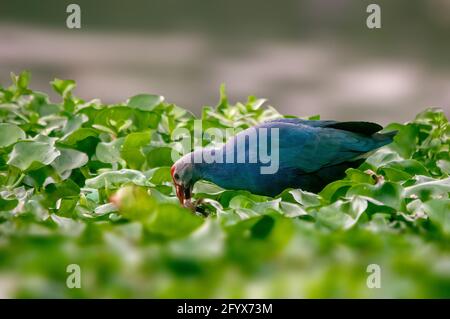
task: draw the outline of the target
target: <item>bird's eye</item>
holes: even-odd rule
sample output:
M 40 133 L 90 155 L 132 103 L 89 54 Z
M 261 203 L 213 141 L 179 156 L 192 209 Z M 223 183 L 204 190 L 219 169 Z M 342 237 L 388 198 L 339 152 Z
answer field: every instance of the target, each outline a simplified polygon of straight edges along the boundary
M 179 177 L 178 173 L 175 173 L 174 176 L 175 180 L 178 180 L 179 178 Z

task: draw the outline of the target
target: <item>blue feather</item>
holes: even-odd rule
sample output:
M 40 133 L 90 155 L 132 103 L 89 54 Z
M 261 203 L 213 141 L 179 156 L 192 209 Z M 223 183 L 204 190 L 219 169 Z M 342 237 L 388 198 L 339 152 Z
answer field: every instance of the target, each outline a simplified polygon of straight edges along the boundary
M 269 141 L 272 133 L 271 129 L 278 129 L 279 135 L 279 170 L 273 174 L 261 174 L 261 168 L 268 165 L 259 161 L 255 163 L 247 163 L 250 156 L 246 147 L 246 163 L 225 163 L 225 156 L 224 163 L 194 163 L 194 180 L 203 179 L 208 180 L 222 187 L 229 189 L 244 189 L 256 194 L 275 196 L 287 188 L 299 188 L 309 191 L 318 192 L 327 184 L 344 176 L 347 168 L 359 166 L 362 162 L 361 157 L 365 154 L 392 142 L 395 132 L 384 134 L 376 133 L 383 128 L 377 124 L 365 122 L 314 121 L 298 119 L 280 119 L 262 123 L 254 128 L 258 129 L 266 127 Z M 225 149 L 229 143 L 235 143 L 240 134 L 247 134 L 247 130 L 238 134 L 224 145 L 220 151 L 225 155 Z

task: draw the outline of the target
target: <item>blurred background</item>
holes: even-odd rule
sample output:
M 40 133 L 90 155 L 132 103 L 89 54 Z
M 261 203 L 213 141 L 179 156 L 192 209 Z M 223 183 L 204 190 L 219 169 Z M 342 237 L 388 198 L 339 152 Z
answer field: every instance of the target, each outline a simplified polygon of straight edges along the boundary
M 218 0 L 212 1 L 138 0 L 125 2 L 116 0 L 76 1 L 81 7 L 81 29 L 67 29 L 66 24 L 66 6 L 75 1 L 48 0 L 42 1 L 0 0 L 0 84 L 10 85 L 9 72 L 32 71 L 32 88 L 50 92 L 49 81 L 55 77 L 75 79 L 79 85 L 75 93 L 84 99 L 99 98 L 108 103 L 118 103 L 135 94 L 145 92 L 161 94 L 169 101 L 198 113 L 202 106 L 216 104 L 220 83 L 226 83 L 231 100 L 245 100 L 248 95 L 264 97 L 282 113 L 303 116 L 320 114 L 323 118 L 373 120 L 381 123 L 410 121 L 415 114 L 429 106 L 440 106 L 448 112 L 450 108 L 450 0 L 405 0 L 389 1 L 333 0 L 286 0 L 282 2 L 273 0 Z M 371 2 L 381 5 L 382 28 L 370 30 L 366 25 L 366 8 Z

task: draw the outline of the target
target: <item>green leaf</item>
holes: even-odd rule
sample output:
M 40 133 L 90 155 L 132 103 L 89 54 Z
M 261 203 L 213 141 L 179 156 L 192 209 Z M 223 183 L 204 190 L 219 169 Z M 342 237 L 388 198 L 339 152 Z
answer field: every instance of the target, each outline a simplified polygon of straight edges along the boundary
M 427 170 L 421 163 L 416 160 L 410 159 L 406 160 L 400 161 L 394 161 L 387 164 L 382 167 L 381 168 L 381 169 L 388 168 L 393 168 L 407 173 L 411 176 L 418 175 L 428 175 L 428 171 Z
M 0 148 L 9 146 L 10 145 L 18 141 L 18 140 L 25 139 L 26 137 L 25 133 L 21 128 L 16 125 L 7 123 L 0 123 Z
M 9 211 L 13 209 L 17 206 L 18 202 L 18 200 L 16 199 L 5 199 L 1 197 L 0 198 L 0 211 Z
M 394 151 L 389 147 L 383 147 L 367 158 L 366 163 L 370 165 L 374 168 L 378 168 L 379 167 L 387 164 L 394 161 L 398 162 L 399 161 L 400 161 L 405 159 L 401 157 L 398 152 Z
M 68 145 L 73 145 L 89 137 L 98 137 L 98 133 L 96 130 L 89 128 L 80 128 L 76 130 L 72 132 L 71 132 L 62 138 L 61 142 Z
M 172 182 L 172 179 L 170 171 L 170 167 L 159 167 L 146 172 L 147 177 L 148 175 L 149 177 L 151 182 L 156 185 L 162 184 L 166 182 Z
M 401 129 L 394 138 L 395 143 L 394 148 L 402 157 L 406 159 L 410 158 L 416 149 L 417 135 L 418 137 L 419 130 L 418 126 L 414 124 L 408 124 Z
M 292 196 L 293 200 L 298 203 L 305 207 L 312 207 L 317 206 L 321 204 L 320 199 L 320 197 L 316 194 L 304 191 L 300 189 L 293 189 L 288 191 L 288 194 Z M 288 198 L 290 197 L 283 194 L 282 193 L 282 197 L 284 200 Z
M 151 111 L 156 107 L 161 104 L 164 100 L 164 97 L 159 95 L 141 94 L 132 97 L 127 101 L 127 105 L 133 108 L 136 108 L 145 111 Z
M 226 87 L 225 83 L 222 83 L 220 86 L 219 94 L 220 92 L 219 102 L 217 106 L 218 111 L 221 112 L 228 107 L 228 99 L 226 91 Z
M 270 201 L 257 202 L 244 195 L 237 195 L 231 199 L 230 204 L 229 202 L 229 207 L 235 209 L 241 209 L 250 210 L 258 214 L 265 214 L 280 210 L 279 209 L 280 198 Z
M 323 225 L 334 230 L 341 229 L 348 229 L 355 225 L 362 213 L 366 210 L 367 206 L 367 201 L 356 196 L 349 200 L 339 200 L 330 205 L 322 207 L 315 215 L 316 219 L 318 223 Z
M 74 197 L 78 196 L 80 192 L 80 188 L 79 187 L 76 183 L 69 179 L 66 180 L 60 183 L 54 183 L 47 185 L 45 189 L 47 196 L 51 203 L 52 204 L 56 204 L 56 200 L 67 197 Z M 49 202 L 46 204 L 50 206 Z
M 97 158 L 102 162 L 111 164 L 120 162 L 122 161 L 121 156 L 121 148 L 124 142 L 124 138 L 120 138 L 108 143 L 104 142 L 102 142 L 97 144 L 96 153 Z
M 65 98 L 66 97 L 70 95 L 72 90 L 75 89 L 76 85 L 75 81 L 71 80 L 67 80 L 57 79 L 56 77 L 56 79 L 50 82 L 54 90 L 61 96 Z
M 9 156 L 7 164 L 17 167 L 23 171 L 36 169 L 44 165 L 48 165 L 52 163 L 61 153 L 51 144 L 45 142 L 33 141 L 20 141 L 15 144 L 13 150 Z
M 401 210 L 402 202 L 403 188 L 399 185 L 395 183 L 389 182 L 385 182 L 380 184 L 375 185 L 363 184 L 359 184 L 351 187 L 347 192 L 346 196 L 364 196 L 375 199 L 380 202 L 389 207 L 399 210 Z
M 338 180 L 327 185 L 319 194 L 321 197 L 328 201 L 333 201 L 331 200 L 336 199 L 340 196 L 344 196 L 347 189 L 353 185 L 352 181 L 346 180 Z
M 150 151 L 146 154 L 147 160 L 147 164 L 149 168 L 164 166 L 172 166 L 173 162 L 172 157 L 172 149 L 168 147 L 158 147 Z
M 379 169 L 379 172 L 383 174 L 389 180 L 395 182 L 404 181 L 409 179 L 413 176 L 412 175 L 402 170 L 394 168 L 388 167 L 384 167 Z
M 143 153 L 142 147 L 146 146 L 150 143 L 152 132 L 134 132 L 136 133 L 131 133 L 127 135 L 124 141 L 122 148 L 120 152 L 121 156 L 127 163 L 130 168 L 135 169 L 140 169 L 145 162 L 146 159 Z
M 279 208 L 282 214 L 286 217 L 292 218 L 302 216 L 308 215 L 308 213 L 305 209 L 305 208 L 300 205 L 292 203 L 286 202 L 280 202 L 280 206 Z
M 153 112 L 146 112 L 128 107 L 124 106 L 110 106 L 112 107 L 107 107 L 99 111 L 96 115 L 93 124 L 96 126 L 101 126 L 109 128 L 118 133 L 125 130 L 125 129 L 133 131 L 138 130 L 144 130 L 150 128 L 154 129 L 157 128 L 160 120 L 160 116 Z
M 442 197 L 446 198 L 450 192 L 450 177 L 441 180 L 437 179 L 430 178 L 425 176 L 415 176 L 416 182 L 414 185 L 405 188 L 405 196 L 408 197 L 420 198 L 424 201 L 433 198 Z
M 450 199 L 434 199 L 423 203 L 423 207 L 425 211 L 429 217 L 432 223 L 438 226 L 445 235 L 450 235 Z
M 358 169 L 355 169 L 351 168 L 346 170 L 347 179 L 355 183 L 366 183 L 371 184 L 374 182 L 373 177 L 372 175 Z
M 115 206 L 117 206 L 121 214 L 127 218 L 135 220 L 146 220 L 152 214 L 154 214 L 157 207 L 155 199 L 149 195 L 148 191 L 145 187 L 135 186 L 126 186 L 120 188 L 114 195 L 111 199 Z
M 450 175 L 450 161 L 442 159 L 437 161 L 437 165 L 441 170 L 443 172 Z
M 199 181 L 194 185 L 193 192 L 193 193 L 198 194 L 202 194 L 217 195 L 222 193 L 226 190 L 212 183 L 205 181 Z
M 199 227 L 204 221 L 202 218 L 193 214 L 188 210 L 180 207 L 181 206 L 170 204 L 160 204 L 155 212 L 151 214 L 145 224 L 146 229 L 155 234 L 168 238 L 176 238 L 183 237 L 189 234 Z
M 67 171 L 75 169 L 84 166 L 88 161 L 88 156 L 84 153 L 73 149 L 65 148 L 58 148 L 60 155 L 53 161 L 52 165 L 59 174 L 61 174 Z
M 31 73 L 27 71 L 22 71 L 18 76 L 13 73 L 11 73 L 11 77 L 13 82 L 20 91 L 25 91 L 28 87 L 31 76 Z
M 150 185 L 147 180 L 147 177 L 141 172 L 134 170 L 127 169 L 123 169 L 118 171 L 109 171 L 102 173 L 95 177 L 90 179 L 86 179 L 86 187 L 97 189 L 102 188 L 106 188 L 110 187 L 119 186 L 126 183 L 131 183 L 142 186 Z

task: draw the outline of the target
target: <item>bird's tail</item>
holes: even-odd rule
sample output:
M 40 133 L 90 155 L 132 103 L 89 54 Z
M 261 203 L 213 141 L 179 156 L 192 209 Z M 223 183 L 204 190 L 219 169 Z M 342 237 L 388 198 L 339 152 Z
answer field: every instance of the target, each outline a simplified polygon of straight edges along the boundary
M 376 152 L 377 149 L 385 145 L 389 144 L 393 142 L 393 139 L 398 132 L 399 131 L 389 131 L 391 132 L 383 133 L 375 133 L 371 136 L 375 143 L 370 151 L 364 153 L 352 159 L 351 161 L 357 161 L 362 159 L 364 160 L 368 158 L 371 155 Z
M 378 147 L 379 147 L 392 143 L 393 139 L 398 132 L 399 131 L 389 131 L 391 132 L 381 133 L 376 133 L 372 135 L 372 137 L 376 142 L 377 140 Z

